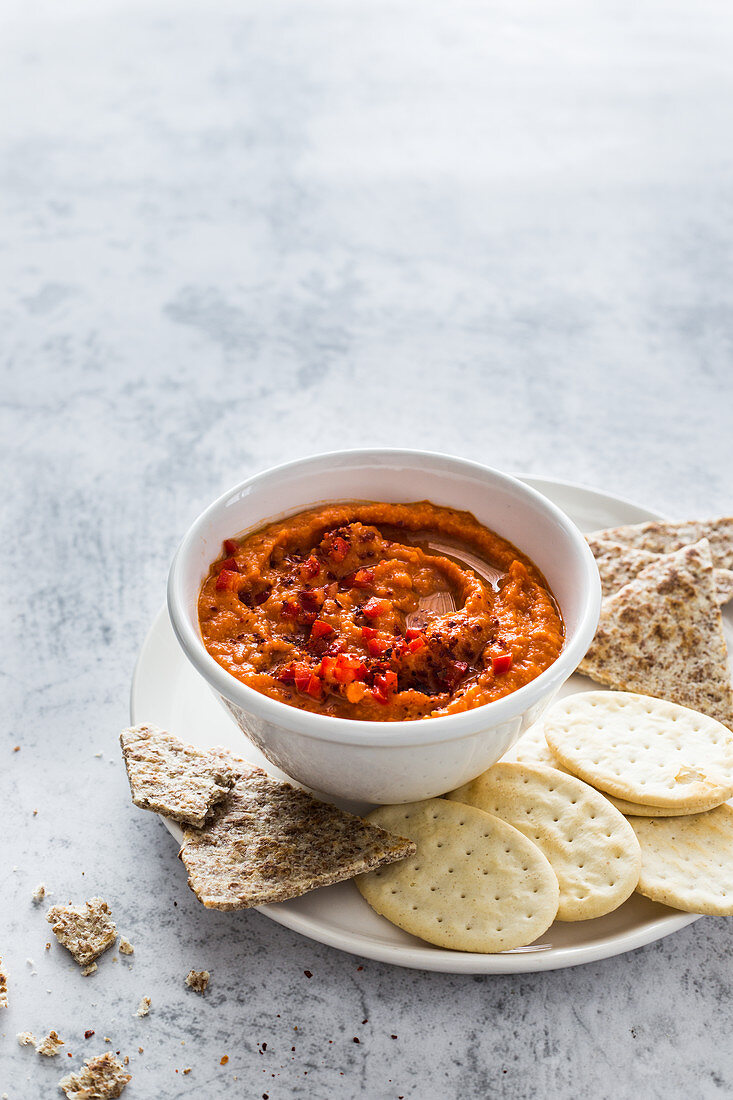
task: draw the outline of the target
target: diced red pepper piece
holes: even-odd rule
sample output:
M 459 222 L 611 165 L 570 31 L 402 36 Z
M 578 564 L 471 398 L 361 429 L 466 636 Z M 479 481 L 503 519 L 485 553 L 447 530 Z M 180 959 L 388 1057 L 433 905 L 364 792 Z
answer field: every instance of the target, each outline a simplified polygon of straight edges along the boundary
M 418 636 L 409 641 L 407 647 L 410 653 L 414 653 L 418 651 L 425 646 L 425 642 L 423 638 Z
M 328 623 L 320 619 L 316 619 L 311 630 L 311 637 L 315 639 L 329 637 L 335 633 L 335 629 Z
M 317 670 L 318 674 L 323 678 L 334 677 L 337 661 L 336 657 L 327 655 L 324 655 Z
M 382 686 L 375 684 L 371 687 L 371 693 L 378 702 L 384 705 L 388 704 L 388 697 Z
M 492 669 L 495 674 L 502 674 L 507 672 L 511 667 L 513 662 L 512 655 L 508 653 L 501 654 L 492 656 Z
M 336 659 L 336 667 L 334 671 L 334 677 L 340 683 L 349 683 L 355 680 L 364 680 L 367 674 L 367 670 L 366 666 L 360 658 L 347 655 L 348 654 L 339 654 Z
M 353 574 L 353 578 L 351 582 L 352 586 L 356 588 L 368 588 L 374 583 L 374 571 L 369 568 L 360 568 Z
M 384 638 L 374 637 L 367 640 L 367 648 L 370 655 L 374 657 L 382 655 L 386 650 L 388 646 L 388 643 Z
M 379 633 L 375 628 L 367 627 L 361 627 L 361 633 L 364 639 L 370 639 L 375 637 Z
M 312 673 L 310 668 L 304 664 L 294 664 L 294 680 L 297 689 L 302 692 L 306 692 L 311 679 Z
M 284 683 L 294 682 L 295 678 L 293 663 L 291 662 L 290 664 L 279 669 L 275 674 L 275 678 Z
M 320 564 L 316 558 L 311 555 L 307 560 L 302 563 L 299 568 L 299 574 L 302 580 L 305 581 L 317 575 L 320 570 Z
M 295 619 L 299 618 L 301 614 L 301 608 L 298 603 L 285 599 L 282 604 L 281 613 L 283 617 Z
M 389 601 L 373 597 L 361 607 L 361 610 L 367 618 L 372 619 L 376 618 L 390 610 L 391 606 Z
M 239 548 L 239 542 L 235 539 L 224 539 L 223 546 L 224 550 L 227 555 L 234 555 Z
M 218 575 L 215 586 L 216 590 L 224 590 L 236 588 L 242 578 L 239 573 L 224 568 Z
M 239 566 L 235 558 L 231 557 L 225 559 L 220 562 L 220 570 L 224 569 L 235 572 L 239 572 Z
M 338 563 L 344 561 L 348 554 L 350 548 L 348 542 L 340 536 L 336 536 L 332 541 L 329 551 L 329 555 L 332 560 Z
M 311 676 L 305 691 L 310 695 L 317 698 L 321 695 L 322 687 L 322 682 L 318 676 L 314 672 Z
M 452 690 L 464 676 L 468 669 L 468 663 L 461 661 L 453 661 L 443 669 L 441 680 L 448 690 Z
M 298 601 L 307 613 L 317 613 L 325 601 L 325 598 L 320 589 L 311 589 L 307 588 L 302 590 L 298 593 Z
M 407 628 L 405 632 L 405 636 L 408 641 L 412 641 L 420 637 L 422 633 L 421 629 L 415 628 Z

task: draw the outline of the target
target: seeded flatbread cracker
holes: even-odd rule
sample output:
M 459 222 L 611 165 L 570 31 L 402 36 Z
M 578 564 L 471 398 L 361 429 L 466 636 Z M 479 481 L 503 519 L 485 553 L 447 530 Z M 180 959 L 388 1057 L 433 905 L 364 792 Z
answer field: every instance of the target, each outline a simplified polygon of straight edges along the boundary
M 444 799 L 433 799 L 401 805 L 377 807 L 367 819 L 386 829 L 408 835 L 417 845 L 417 853 L 400 863 L 356 878 L 355 882 L 362 895 L 373 909 L 407 932 L 437 946 L 469 952 L 498 952 L 528 945 L 544 933 L 557 914 L 559 891 L 557 879 L 544 854 L 520 832 L 484 811 Z
M 189 873 L 188 884 L 207 908 L 234 910 L 286 900 L 405 857 L 415 850 L 411 841 L 391 835 L 364 820 L 318 800 L 291 785 L 274 780 L 259 768 L 243 769 L 225 803 L 215 808 L 211 820 L 200 829 L 186 828 L 179 854 Z
M 141 808 L 154 811 L 186 824 L 201 826 L 215 804 L 223 800 L 235 780 L 222 758 L 183 742 L 173 735 L 153 726 L 142 725 L 123 730 L 120 739 L 134 804 Z
M 501 819 L 520 831 L 544 853 L 557 877 L 560 891 L 557 920 L 574 921 L 596 918 L 616 909 L 632 894 L 638 883 L 641 854 L 631 826 L 604 796 L 577 778 L 540 765 L 499 762 L 474 780 L 448 795 L 451 800 L 472 805 Z
M 599 571 L 604 596 L 612 595 L 635 577 L 647 566 L 654 563 L 663 555 L 599 538 L 588 536 L 587 540 L 594 555 Z M 717 603 L 722 606 L 733 598 L 733 569 L 713 568 L 713 578 Z
M 685 911 L 714 915 L 733 915 L 733 807 L 726 804 L 707 812 L 681 818 L 663 819 L 631 818 L 630 823 L 636 834 L 642 849 L 642 866 L 638 891 L 653 900 Z
M 573 695 L 556 702 L 545 716 L 545 735 L 550 749 L 572 773 L 595 787 L 616 797 L 656 807 L 685 808 L 688 813 L 697 813 L 720 804 L 733 795 L 733 736 L 727 728 L 707 716 L 669 702 L 630 693 L 599 691 Z
M 185 979 L 185 984 L 199 994 L 204 995 L 208 986 L 210 978 L 210 972 L 206 970 L 199 971 L 191 969 Z
M 65 1045 L 63 1040 L 60 1039 L 56 1031 L 52 1030 L 48 1035 L 38 1042 L 35 1048 L 37 1053 L 46 1057 L 53 1057 L 57 1056 L 61 1048 Z
M 8 998 L 7 975 L 3 966 L 2 957 L 0 957 L 0 1008 L 8 1008 Z
M 733 571 L 733 517 L 720 517 L 713 520 L 672 522 L 651 521 L 635 525 L 627 525 L 593 532 L 588 538 L 602 539 L 658 554 L 668 554 L 705 538 L 709 541 L 713 563 L 717 567 Z
M 599 682 L 623 691 L 635 691 L 669 700 L 712 716 L 733 730 L 733 692 L 721 615 L 714 593 L 710 554 L 706 541 L 698 543 L 660 558 L 612 596 L 603 599 L 598 630 L 578 670 Z
M 123 1065 L 109 1052 L 85 1061 L 83 1068 L 77 1073 L 72 1073 L 64 1077 L 59 1083 L 59 1087 L 70 1100 L 114 1100 L 120 1096 L 131 1078 L 130 1074 L 125 1072 Z
M 106 950 L 114 944 L 116 937 L 116 926 L 111 919 L 109 907 L 103 899 L 95 897 L 80 906 L 52 906 L 47 915 L 47 919 L 60 944 L 69 950 L 76 962 L 86 968 Z

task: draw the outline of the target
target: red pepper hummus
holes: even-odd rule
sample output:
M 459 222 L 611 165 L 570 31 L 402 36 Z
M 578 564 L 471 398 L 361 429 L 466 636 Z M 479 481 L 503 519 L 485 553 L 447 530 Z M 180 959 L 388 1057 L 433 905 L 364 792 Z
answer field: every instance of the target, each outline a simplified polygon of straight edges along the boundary
M 503 697 L 535 678 L 556 659 L 563 645 L 563 622 L 542 574 L 524 554 L 467 513 L 426 503 L 353 503 L 324 505 L 277 522 L 253 534 L 225 540 L 222 555 L 212 566 L 199 596 L 199 623 L 206 649 L 228 672 L 255 690 L 295 707 L 342 718 L 397 721 L 445 715 L 477 707 Z

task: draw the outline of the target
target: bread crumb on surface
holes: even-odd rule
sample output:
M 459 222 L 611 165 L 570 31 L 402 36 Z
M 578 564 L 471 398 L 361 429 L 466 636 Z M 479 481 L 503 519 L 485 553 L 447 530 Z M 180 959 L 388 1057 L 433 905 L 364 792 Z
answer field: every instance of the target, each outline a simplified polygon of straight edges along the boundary
M 32 897 L 33 903 L 37 905 L 42 901 L 46 893 L 46 889 L 44 884 L 40 883 L 33 892 Z
M 206 970 L 198 971 L 191 969 L 185 979 L 185 984 L 199 994 L 203 995 L 209 983 L 210 977 L 210 972 Z
M 38 1042 L 35 1049 L 38 1054 L 48 1057 L 52 1057 L 57 1055 L 60 1049 L 64 1045 L 64 1041 L 60 1039 L 56 1031 L 51 1030 L 48 1035 Z
M 130 1073 L 125 1073 L 123 1065 L 111 1053 L 107 1052 L 85 1062 L 84 1067 L 77 1073 L 69 1074 L 59 1082 L 59 1087 L 70 1100 L 111 1100 L 120 1096 L 131 1078 Z
M 119 948 L 120 953 L 127 955 L 132 955 L 134 952 L 134 947 L 126 937 L 122 936 L 121 935 L 119 943 Z
M 151 998 L 148 996 L 143 996 L 140 1001 L 137 1009 L 135 1015 L 139 1017 L 144 1017 L 148 1015 L 151 1004 Z
M 30 1031 L 25 1031 L 17 1034 L 17 1038 L 18 1044 L 24 1046 L 36 1044 L 36 1038 Z
M 92 963 L 84 967 L 81 972 L 83 976 L 88 976 L 98 970 L 97 962 L 92 962 Z
M 52 906 L 47 915 L 47 919 L 60 944 L 68 949 L 78 964 L 86 967 L 113 945 L 116 939 L 116 927 L 110 916 L 110 911 L 106 902 L 97 896 L 79 906 Z

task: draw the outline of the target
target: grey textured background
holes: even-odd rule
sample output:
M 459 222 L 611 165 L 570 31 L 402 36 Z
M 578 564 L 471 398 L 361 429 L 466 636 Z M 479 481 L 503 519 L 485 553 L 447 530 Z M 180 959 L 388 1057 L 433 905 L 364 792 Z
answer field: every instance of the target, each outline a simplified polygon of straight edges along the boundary
M 732 509 L 733 17 L 725 0 L 529 4 L 526 0 L 237 2 L 222 0 L 5 0 L 0 41 L 2 446 L 3 460 L 0 950 L 10 971 L 11 1007 L 0 1017 L 0 1088 L 14 1100 L 53 1096 L 62 1070 L 105 1048 L 131 1054 L 133 1098 L 306 1097 L 718 1097 L 732 1092 L 730 923 L 710 918 L 632 955 L 545 976 L 467 978 L 394 969 L 313 944 L 255 914 L 206 913 L 189 893 L 171 839 L 155 818 L 132 809 L 117 749 L 136 652 L 163 597 L 167 565 L 180 535 L 204 504 L 241 477 L 287 458 L 361 443 L 420 446 L 597 486 L 682 517 Z M 132 961 L 107 959 L 88 980 L 54 943 L 29 894 L 42 879 L 58 901 L 101 893 L 138 949 Z M 15 1043 L 16 1031 L 54 1028 L 72 1051 L 48 1063 Z M 205 1001 L 184 990 L 181 978 L 193 964 L 215 975 Z M 143 993 L 155 1003 L 147 1021 L 132 1016 Z

